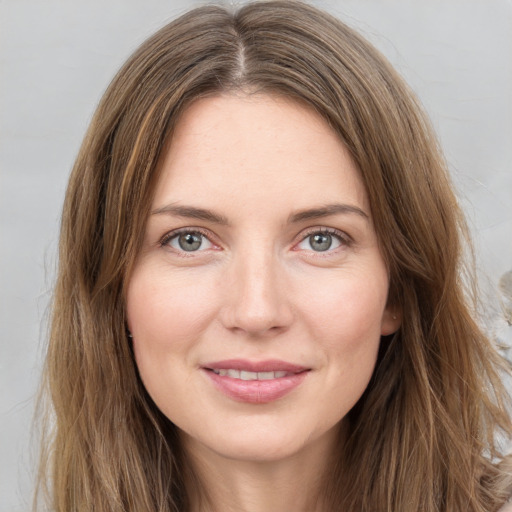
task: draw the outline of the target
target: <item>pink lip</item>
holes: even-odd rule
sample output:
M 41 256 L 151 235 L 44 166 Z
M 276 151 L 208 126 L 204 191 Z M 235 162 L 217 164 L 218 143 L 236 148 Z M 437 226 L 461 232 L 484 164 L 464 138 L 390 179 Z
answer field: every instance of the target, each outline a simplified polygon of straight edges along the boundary
M 292 391 L 301 384 L 309 372 L 308 368 L 278 360 L 254 361 L 233 359 L 208 363 L 203 366 L 204 372 L 218 390 L 227 396 L 237 401 L 255 404 L 262 404 L 274 401 L 283 397 Z M 220 376 L 212 371 L 221 369 L 233 369 L 254 372 L 271 372 L 282 371 L 287 372 L 287 376 L 266 380 L 243 380 L 226 376 Z

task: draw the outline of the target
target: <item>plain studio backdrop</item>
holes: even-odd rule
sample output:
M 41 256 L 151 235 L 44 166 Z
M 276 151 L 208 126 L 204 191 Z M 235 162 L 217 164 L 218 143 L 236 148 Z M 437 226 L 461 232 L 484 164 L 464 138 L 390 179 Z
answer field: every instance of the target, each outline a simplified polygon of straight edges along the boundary
M 205 3 L 191 0 L 0 0 L 0 327 L 0 512 L 29 511 L 35 466 L 37 443 L 31 442 L 31 422 L 47 333 L 47 310 L 55 271 L 60 213 L 67 179 L 87 126 L 100 96 L 121 64 L 143 40 L 167 22 L 193 6 Z M 507 305 L 512 286 L 497 289 L 500 278 L 512 269 L 512 0 L 432 0 L 421 2 L 410 0 L 319 0 L 311 2 L 339 16 L 373 42 L 392 62 L 417 93 L 431 117 L 445 151 L 457 190 L 472 227 L 485 294 L 492 306 L 487 321 L 498 340 L 511 344 L 512 331 L 499 307 Z

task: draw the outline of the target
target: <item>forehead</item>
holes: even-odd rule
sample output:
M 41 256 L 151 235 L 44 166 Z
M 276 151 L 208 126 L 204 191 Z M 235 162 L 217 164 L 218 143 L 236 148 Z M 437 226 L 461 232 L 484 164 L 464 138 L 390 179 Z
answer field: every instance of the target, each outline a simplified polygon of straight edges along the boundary
M 288 98 L 266 95 L 226 94 L 197 100 L 184 113 L 178 123 L 161 162 L 161 175 L 152 207 L 159 207 L 172 201 L 197 201 L 213 203 L 227 197 L 261 208 L 263 203 L 268 206 L 277 202 L 296 208 L 308 207 L 310 202 L 325 203 L 347 200 L 368 208 L 366 193 L 357 168 L 341 140 L 322 117 L 312 109 Z

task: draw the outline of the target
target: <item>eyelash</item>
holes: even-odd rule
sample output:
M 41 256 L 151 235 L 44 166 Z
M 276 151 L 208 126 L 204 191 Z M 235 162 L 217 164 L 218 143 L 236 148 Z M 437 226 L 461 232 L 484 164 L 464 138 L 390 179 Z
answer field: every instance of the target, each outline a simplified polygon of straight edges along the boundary
M 294 248 L 301 243 L 313 235 L 318 234 L 326 234 L 335 237 L 340 243 L 341 248 L 350 247 L 354 240 L 345 232 L 333 228 L 323 227 L 313 227 L 308 229 L 305 233 L 301 233 L 299 240 L 293 243 Z M 212 240 L 213 236 L 210 232 L 201 228 L 189 227 L 172 231 L 166 234 L 160 239 L 159 244 L 162 248 L 168 247 L 170 241 L 182 234 L 198 234 L 206 238 L 211 244 L 216 245 Z M 190 254 L 183 250 L 184 251 L 175 251 L 178 255 L 185 257 L 190 257 L 195 252 L 203 252 L 201 251 L 190 251 Z M 331 254 L 339 249 L 339 248 L 325 250 L 325 254 Z M 317 251 L 309 250 L 319 256 L 323 255 L 323 251 Z
M 330 235 L 337 239 L 340 243 L 340 247 L 333 249 L 329 249 L 324 252 L 320 251 L 309 251 L 319 256 L 330 254 L 344 248 L 352 246 L 353 240 L 348 234 L 344 232 L 334 228 L 322 227 L 312 227 L 307 230 L 306 233 L 301 233 L 299 241 L 294 244 L 294 247 L 306 240 L 313 235 L 318 234 L 325 234 Z
M 208 240 L 211 244 L 216 245 L 212 240 L 213 236 L 210 232 L 201 228 L 197 228 L 193 227 L 192 228 L 186 227 L 188 228 L 183 228 L 172 231 L 166 234 L 160 239 L 159 244 L 162 248 L 169 247 L 169 242 L 175 238 L 183 234 L 198 234 L 202 236 Z M 185 250 L 181 251 L 174 251 L 181 256 L 188 257 L 192 255 L 195 251 L 191 251 L 189 255 Z

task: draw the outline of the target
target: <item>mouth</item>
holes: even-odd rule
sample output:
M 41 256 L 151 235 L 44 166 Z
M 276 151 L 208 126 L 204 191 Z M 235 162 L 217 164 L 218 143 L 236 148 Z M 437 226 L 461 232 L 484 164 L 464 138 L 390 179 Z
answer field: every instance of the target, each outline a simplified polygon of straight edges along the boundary
M 211 369 L 214 373 L 223 377 L 228 377 L 242 380 L 246 381 L 263 380 L 269 380 L 286 377 L 294 374 L 284 371 L 255 372 L 235 369 Z
M 258 362 L 243 360 L 229 360 L 206 364 L 202 368 L 216 389 L 229 398 L 239 402 L 258 404 L 268 403 L 282 398 L 289 394 L 303 382 L 311 369 L 306 367 L 277 360 L 270 360 Z

